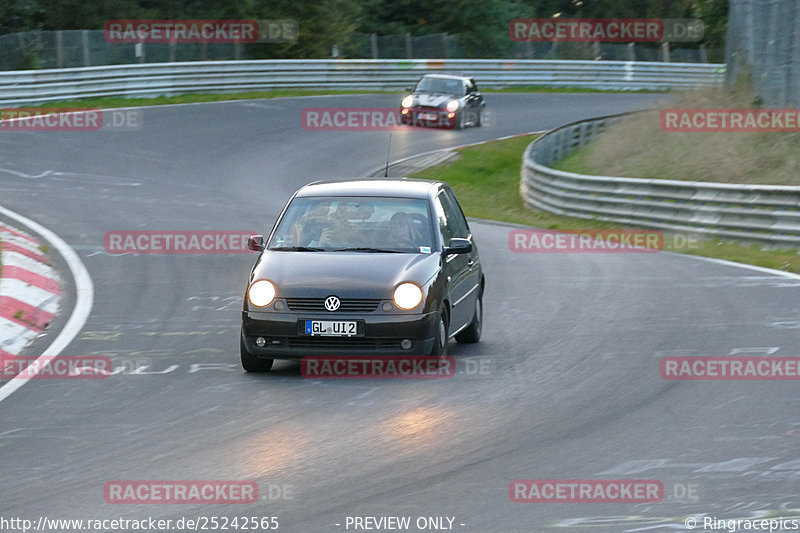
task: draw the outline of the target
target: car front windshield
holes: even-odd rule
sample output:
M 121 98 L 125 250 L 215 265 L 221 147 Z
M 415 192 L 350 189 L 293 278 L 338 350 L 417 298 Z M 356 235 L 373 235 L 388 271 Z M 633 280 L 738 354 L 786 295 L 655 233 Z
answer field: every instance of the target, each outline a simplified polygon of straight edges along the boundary
M 458 79 L 453 79 L 434 77 L 423 77 L 418 84 L 415 90 L 418 92 L 424 92 L 450 94 L 456 96 L 463 96 L 463 83 Z
M 278 251 L 334 251 L 429 253 L 434 248 L 427 200 L 414 198 L 368 197 L 296 197 L 291 203 L 273 234 L 267 249 Z

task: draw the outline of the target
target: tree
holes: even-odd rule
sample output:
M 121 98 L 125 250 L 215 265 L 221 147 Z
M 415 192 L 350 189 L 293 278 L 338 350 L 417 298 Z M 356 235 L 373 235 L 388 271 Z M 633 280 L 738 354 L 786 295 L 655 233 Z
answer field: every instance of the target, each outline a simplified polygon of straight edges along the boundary
M 0 4 L 0 34 L 41 29 L 45 16 L 44 10 L 37 0 L 3 0 Z

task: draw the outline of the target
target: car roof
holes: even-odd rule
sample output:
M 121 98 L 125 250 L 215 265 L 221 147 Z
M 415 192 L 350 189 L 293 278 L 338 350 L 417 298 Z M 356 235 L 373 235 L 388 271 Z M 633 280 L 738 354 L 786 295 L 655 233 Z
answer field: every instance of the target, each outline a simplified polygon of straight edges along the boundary
M 431 190 L 438 187 L 442 182 L 437 181 L 402 178 L 382 178 L 320 181 L 311 183 L 303 187 L 295 195 L 299 197 L 324 196 L 375 196 L 413 198 L 427 198 Z
M 427 74 L 423 76 L 423 78 L 428 77 L 444 78 L 449 79 L 453 79 L 466 80 L 471 79 L 471 76 L 456 74 L 437 73 L 435 74 Z

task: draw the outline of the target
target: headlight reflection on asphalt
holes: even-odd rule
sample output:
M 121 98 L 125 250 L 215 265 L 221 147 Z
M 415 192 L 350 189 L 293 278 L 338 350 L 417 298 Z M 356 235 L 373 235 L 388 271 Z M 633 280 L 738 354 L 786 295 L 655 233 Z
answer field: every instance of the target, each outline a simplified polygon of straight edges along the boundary
M 416 409 L 398 414 L 388 419 L 382 426 L 381 436 L 392 445 L 397 445 L 397 451 L 411 454 L 435 447 L 441 447 L 448 446 L 447 440 L 454 433 L 453 413 L 440 408 L 426 407 L 421 407 Z

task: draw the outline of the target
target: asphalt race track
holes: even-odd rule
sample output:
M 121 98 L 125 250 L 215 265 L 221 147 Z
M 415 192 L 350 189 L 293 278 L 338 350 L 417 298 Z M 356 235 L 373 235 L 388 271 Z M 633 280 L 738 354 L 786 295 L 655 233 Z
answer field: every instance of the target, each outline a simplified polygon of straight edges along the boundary
M 280 531 L 302 533 L 346 532 L 347 516 L 454 517 L 452 531 L 490 533 L 633 531 L 684 531 L 684 518 L 697 513 L 724 519 L 769 516 L 800 519 L 800 398 L 792 381 L 666 381 L 659 376 L 659 360 L 667 355 L 800 355 L 800 279 L 674 254 L 522 254 L 509 251 L 507 226 L 472 222 L 487 277 L 483 342 L 476 345 L 450 345 L 460 372 L 450 380 L 305 380 L 297 363 L 278 361 L 271 375 L 247 375 L 240 369 L 238 347 L 241 300 L 254 254 L 160 255 L 109 255 L 103 251 L 104 232 L 120 230 L 238 230 L 267 232 L 292 191 L 311 180 L 361 176 L 384 164 L 388 132 L 312 132 L 300 127 L 303 108 L 337 106 L 368 107 L 395 106 L 398 97 L 367 95 L 213 103 L 144 109 L 140 131 L 0 133 L 0 204 L 51 229 L 76 250 L 91 275 L 95 291 L 91 316 L 64 355 L 104 354 L 126 370 L 104 379 L 30 381 L 0 403 L 0 516 L 82 519 L 277 516 Z M 547 129 L 579 119 L 646 107 L 659 96 L 624 94 L 488 94 L 487 101 L 494 114 L 492 126 L 455 131 L 418 130 L 393 133 L 391 159 L 508 135 Z M 261 500 L 254 504 L 106 504 L 103 487 L 113 480 L 252 480 L 258 483 Z M 516 503 L 509 501 L 509 483 L 516 479 L 599 479 L 660 479 L 665 493 L 661 503 Z M 54 337 L 53 332 L 31 346 L 31 354 L 40 353 Z

